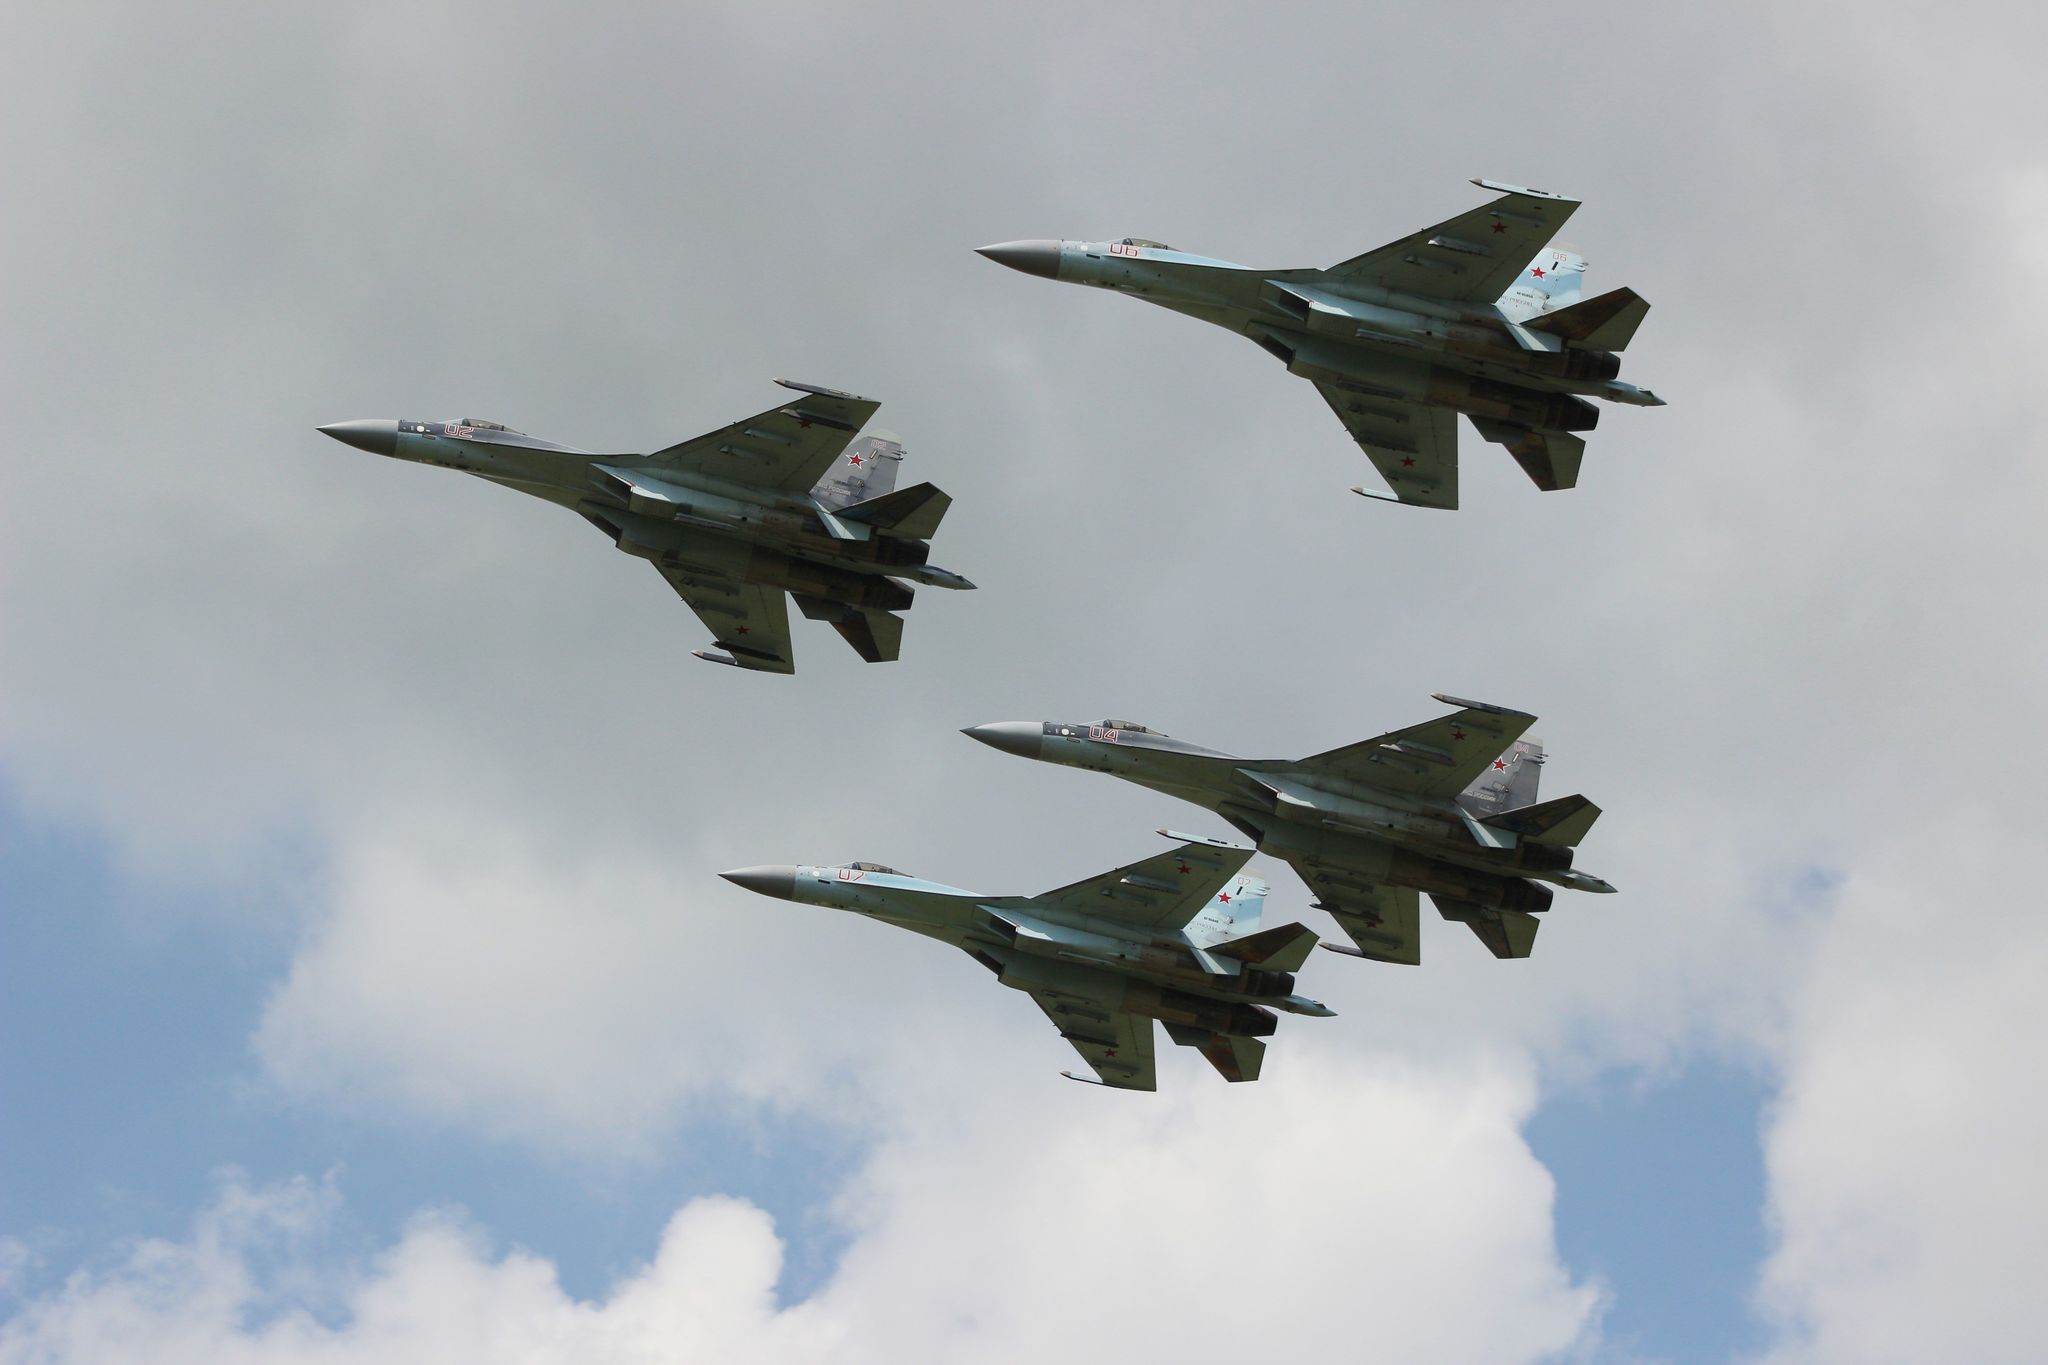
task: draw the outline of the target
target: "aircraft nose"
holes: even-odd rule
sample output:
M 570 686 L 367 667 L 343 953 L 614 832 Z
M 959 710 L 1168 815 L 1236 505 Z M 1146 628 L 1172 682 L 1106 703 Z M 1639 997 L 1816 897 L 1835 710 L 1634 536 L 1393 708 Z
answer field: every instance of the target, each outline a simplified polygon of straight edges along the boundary
M 1043 743 L 1043 727 L 1037 722 L 995 722 L 964 728 L 962 733 L 1003 752 L 1034 759 L 1040 757 Z
M 328 424 L 317 427 L 319 431 L 343 443 L 370 453 L 387 456 L 395 454 L 399 423 L 394 419 L 359 419 Z
M 761 865 L 719 873 L 723 879 L 757 893 L 783 899 L 793 899 L 796 871 L 794 865 Z
M 1012 241 L 977 248 L 978 254 L 1023 273 L 1049 278 L 1057 278 L 1060 260 L 1060 242 L 1051 238 Z

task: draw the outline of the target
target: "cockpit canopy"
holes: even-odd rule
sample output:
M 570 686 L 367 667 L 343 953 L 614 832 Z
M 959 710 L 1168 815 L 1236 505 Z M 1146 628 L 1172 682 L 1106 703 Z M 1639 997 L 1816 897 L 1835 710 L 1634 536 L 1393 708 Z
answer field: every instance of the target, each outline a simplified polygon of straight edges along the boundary
M 503 424 L 485 419 L 463 418 L 449 421 L 446 425 L 458 425 L 475 429 L 502 432 L 513 435 L 525 435 Z
M 1100 728 L 1145 734 L 1155 734 L 1164 737 L 1163 733 L 1136 722 L 1125 720 L 1105 719 L 1098 723 Z
M 1175 250 L 1170 245 L 1155 240 L 1131 237 L 1120 239 L 1120 244 L 1145 248 L 1165 250 Z
M 901 876 L 909 875 L 889 866 L 873 862 L 857 861 L 847 865 L 848 869 Z

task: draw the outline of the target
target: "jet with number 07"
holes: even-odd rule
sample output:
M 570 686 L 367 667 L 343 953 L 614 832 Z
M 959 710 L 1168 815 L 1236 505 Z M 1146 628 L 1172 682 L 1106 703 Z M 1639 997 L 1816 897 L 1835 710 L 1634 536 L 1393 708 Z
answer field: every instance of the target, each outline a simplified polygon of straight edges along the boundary
M 1257 841 L 1258 850 L 1289 862 L 1356 945 L 1355 949 L 1325 944 L 1334 951 L 1386 962 L 1420 962 L 1419 894 L 1427 892 L 1444 919 L 1465 923 L 1497 958 L 1527 957 L 1553 886 L 1609 894 L 1614 886 L 1573 866 L 1575 850 L 1601 811 L 1583 796 L 1535 800 L 1544 753 L 1541 743 L 1521 738 L 1535 717 L 1512 709 L 1439 695 L 1435 699 L 1459 709 L 1440 718 L 1302 759 L 1243 759 L 1181 741 L 1133 722 L 998 722 L 968 728 L 964 733 L 1003 752 L 1114 775 L 1205 807 Z
M 880 405 L 848 393 L 777 379 L 796 396 L 748 419 L 649 454 L 596 454 L 538 439 L 489 421 L 357 420 L 321 426 L 323 434 L 372 453 L 459 470 L 570 508 L 608 535 L 620 550 L 648 560 L 711 631 L 718 651 L 693 651 L 699 658 L 752 670 L 789 674 L 794 667 L 785 592 L 806 616 L 827 621 L 870 663 L 898 659 L 905 610 L 915 594 L 905 579 L 949 589 L 973 589 L 968 579 L 928 563 L 928 543 L 952 500 L 929 483 L 895 489 L 902 445 L 882 435 L 855 438 Z
M 1155 1090 L 1154 1019 L 1163 1023 L 1172 1042 L 1199 1050 L 1227 1081 L 1256 1081 L 1279 1011 L 1326 1018 L 1334 1012 L 1294 991 L 1294 974 L 1318 939 L 1302 924 L 1260 928 L 1267 884 L 1241 872 L 1252 849 L 1160 830 L 1183 843 L 1173 850 L 1034 897 L 990 897 L 913 877 L 877 863 L 858 862 L 840 866 L 758 866 L 719 874 L 756 893 L 853 912 L 960 947 L 1008 987 L 1028 993 L 1107 1087 Z
M 1357 486 L 1354 493 L 1413 505 L 1448 509 L 1458 507 L 1457 412 L 1465 413 L 1484 440 L 1504 446 L 1539 488 L 1556 491 L 1576 485 L 1587 432 L 1600 417 L 1589 397 L 1649 407 L 1664 403 L 1654 393 L 1619 380 L 1619 359 L 1650 306 L 1627 287 L 1581 299 L 1585 258 L 1550 243 L 1579 202 L 1552 193 L 1475 180 L 1499 197 L 1468 212 L 1327 269 L 1260 270 L 1179 251 L 1159 242 L 1129 237 L 1113 242 L 1021 240 L 978 248 L 981 255 L 1025 273 L 1122 292 L 1244 335 L 1312 382 L 1390 487 L 1390 493 Z

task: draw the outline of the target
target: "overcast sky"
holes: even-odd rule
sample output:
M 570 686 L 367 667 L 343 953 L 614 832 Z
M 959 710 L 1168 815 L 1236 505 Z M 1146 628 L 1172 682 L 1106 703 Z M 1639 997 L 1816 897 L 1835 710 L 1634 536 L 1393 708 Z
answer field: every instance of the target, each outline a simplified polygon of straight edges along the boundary
M 16 6 L 0 63 L 0 391 L 10 436 L 0 495 L 0 1361 L 1234 1360 L 1296 1353 L 1418 1361 L 2025 1361 L 2048 1333 L 2041 911 L 2043 366 L 2048 168 L 2035 89 L 2048 28 L 2032 6 L 1735 6 L 1649 14 L 1585 5 L 1107 7 L 673 5 L 515 14 L 502 7 Z M 1427 718 L 1437 690 L 1538 712 L 1547 796 L 1583 791 L 1606 811 L 1580 854 L 1621 896 L 1559 895 L 1531 960 L 1505 963 L 1433 918 L 1414 970 L 1319 955 L 1302 982 L 1341 1017 L 1285 1020 L 1258 1085 L 1226 1087 L 1192 1051 L 1164 1048 L 1156 1096 L 1060 1082 L 1074 1058 L 1029 1003 L 937 944 L 727 886 L 722 867 L 869 858 L 991 893 L 1033 893 L 1159 850 L 1156 825 L 1227 836 L 1215 818 L 1130 786 L 997 755 L 956 733 L 984 720 L 1125 716 L 1233 753 L 1292 757 Z M 971 251 L 1013 237 L 1140 235 L 1255 266 L 1328 265 L 1482 202 L 1473 175 L 1569 192 L 1591 293 L 1627 283 L 1653 303 L 1623 372 L 1671 406 L 1605 409 L 1576 491 L 1544 495 L 1466 428 L 1462 511 L 1423 513 L 1351 496 L 1372 471 L 1310 388 L 1242 340 L 1128 299 L 1018 276 Z M 865 665 L 825 626 L 796 620 L 794 678 L 704 666 L 705 632 L 658 577 L 557 507 L 329 442 L 315 424 L 370 416 L 483 417 L 587 449 L 654 449 L 769 406 L 776 374 L 864 393 L 953 505 L 933 555 L 982 589 L 919 594 L 898 664 Z M 1268 913 L 1335 933 L 1283 864 Z

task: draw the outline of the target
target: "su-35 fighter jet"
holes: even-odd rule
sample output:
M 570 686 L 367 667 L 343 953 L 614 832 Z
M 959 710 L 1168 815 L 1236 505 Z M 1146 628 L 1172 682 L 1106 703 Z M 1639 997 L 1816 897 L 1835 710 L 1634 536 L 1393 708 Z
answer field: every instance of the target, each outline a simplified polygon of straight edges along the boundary
M 1653 393 L 1618 380 L 1619 357 L 1647 313 L 1648 304 L 1626 287 L 1581 300 L 1584 258 L 1548 244 L 1579 202 L 1545 192 L 1474 180 L 1500 197 L 1479 208 L 1328 269 L 1258 270 L 1196 255 L 1136 237 L 1110 242 L 1027 240 L 982 247 L 979 254 L 1026 273 L 1119 291 L 1229 329 L 1253 340 L 1317 388 L 1393 490 L 1352 489 L 1369 497 L 1447 509 L 1458 506 L 1456 413 L 1465 412 L 1483 439 L 1505 446 L 1540 489 L 1574 487 L 1585 444 L 1577 433 L 1594 429 L 1600 414 L 1585 396 L 1647 406 L 1664 402 Z
M 1543 747 L 1520 738 L 1535 717 L 1505 708 L 1433 694 L 1458 711 L 1441 718 L 1300 760 L 1246 760 L 1183 742 L 1129 721 L 1107 720 L 1093 724 L 1002 722 L 971 727 L 963 733 L 1008 753 L 1112 774 L 1208 808 L 1257 841 L 1258 849 L 1290 863 L 1357 946 L 1331 950 L 1387 962 L 1415 964 L 1420 960 L 1418 893 L 1427 892 L 1444 918 L 1465 923 L 1498 958 L 1527 957 L 1552 892 L 1546 883 L 1584 891 L 1613 892 L 1610 883 L 1572 868 L 1574 850 L 1600 813 L 1583 795 L 1535 802 Z
M 1295 973 L 1318 938 L 1300 923 L 1260 930 L 1266 883 L 1240 873 L 1252 849 L 1161 831 L 1183 842 L 1177 849 L 1034 897 L 990 897 L 919 879 L 874 863 L 858 862 L 843 866 L 759 866 L 722 873 L 723 878 L 761 894 L 851 911 L 960 947 L 1009 987 L 1028 993 L 1108 1087 L 1150 1091 L 1156 1088 L 1152 1020 L 1161 1020 L 1174 1043 L 1196 1048 L 1230 1081 L 1256 1081 L 1278 1010 L 1326 1018 L 1334 1012 L 1294 991 Z
M 573 509 L 611 538 L 620 550 L 649 560 L 711 631 L 721 652 L 693 651 L 708 661 L 782 674 L 794 671 L 785 591 L 807 617 L 828 621 L 870 663 L 898 659 L 905 610 L 915 594 L 901 578 L 957 590 L 975 587 L 967 579 L 927 563 L 928 544 L 952 500 L 929 483 L 894 489 L 903 447 L 881 436 L 854 439 L 880 404 L 853 395 L 777 379 L 798 396 L 742 422 L 649 454 L 595 454 L 528 436 L 491 421 L 357 420 L 320 426 L 325 435 L 372 453 L 456 469 Z

